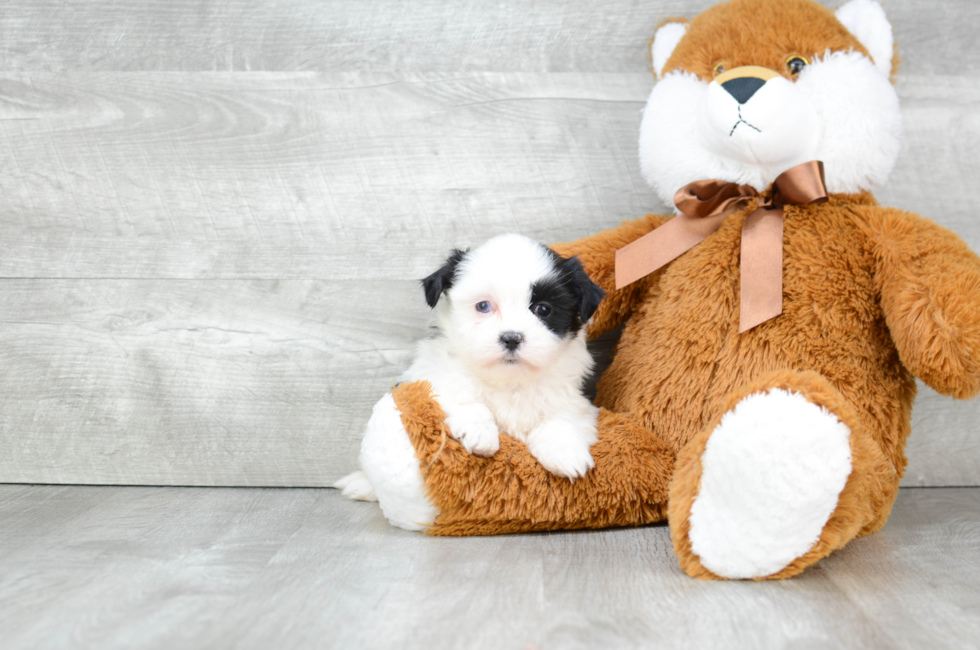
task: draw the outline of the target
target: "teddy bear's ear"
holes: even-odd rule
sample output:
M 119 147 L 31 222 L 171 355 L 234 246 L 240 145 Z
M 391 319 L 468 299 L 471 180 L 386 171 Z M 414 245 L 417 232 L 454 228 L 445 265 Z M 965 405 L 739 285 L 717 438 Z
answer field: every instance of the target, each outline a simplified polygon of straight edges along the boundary
M 875 65 L 886 77 L 890 77 L 892 72 L 894 52 L 894 43 L 891 26 L 881 5 L 874 0 L 852 0 L 839 8 L 836 12 L 836 17 L 860 42 L 869 52 Z
M 678 43 L 687 31 L 687 19 L 679 18 L 677 19 L 669 19 L 657 29 L 651 47 L 653 68 L 658 80 L 662 78 L 663 69 Z

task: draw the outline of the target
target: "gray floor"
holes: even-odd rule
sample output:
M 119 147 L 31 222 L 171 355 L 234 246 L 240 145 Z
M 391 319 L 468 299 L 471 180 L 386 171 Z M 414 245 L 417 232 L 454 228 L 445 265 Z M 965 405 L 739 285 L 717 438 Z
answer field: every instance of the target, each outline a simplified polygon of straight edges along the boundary
M 667 527 L 478 538 L 430 538 L 389 527 L 374 504 L 348 502 L 331 489 L 182 488 L 0 485 L 0 645 L 4 648 L 511 648 L 516 649 L 654 647 L 677 648 L 980 648 L 980 488 L 905 488 L 884 531 L 855 542 L 796 579 L 773 583 L 700 582 L 684 576 L 674 560 Z

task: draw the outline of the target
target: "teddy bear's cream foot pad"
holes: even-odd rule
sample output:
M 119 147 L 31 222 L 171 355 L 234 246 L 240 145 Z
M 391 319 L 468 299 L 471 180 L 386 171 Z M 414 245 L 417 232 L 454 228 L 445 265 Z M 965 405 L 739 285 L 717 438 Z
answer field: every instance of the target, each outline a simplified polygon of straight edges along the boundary
M 385 516 L 391 524 L 408 530 L 421 531 L 432 525 L 438 513 L 438 509 L 432 505 L 427 496 L 415 450 L 404 427 L 400 413 L 391 394 L 387 393 L 375 405 L 362 442 L 360 459 L 361 465 Z
M 849 428 L 827 409 L 810 402 L 800 394 L 779 388 L 747 396 L 725 415 L 710 436 L 701 459 L 702 471 L 700 490 L 691 508 L 689 536 L 692 550 L 705 568 L 725 578 L 759 578 L 777 573 L 814 546 L 838 502 L 852 468 Z

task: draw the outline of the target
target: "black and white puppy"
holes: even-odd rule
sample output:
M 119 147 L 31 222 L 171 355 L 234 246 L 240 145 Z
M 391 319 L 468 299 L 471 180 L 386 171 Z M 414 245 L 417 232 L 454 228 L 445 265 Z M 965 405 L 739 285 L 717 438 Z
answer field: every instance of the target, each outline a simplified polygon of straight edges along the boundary
M 582 477 L 594 464 L 588 448 L 596 442 L 598 410 L 582 394 L 583 383 L 594 363 L 586 348 L 586 325 L 605 293 L 589 279 L 576 258 L 565 259 L 540 244 L 515 233 L 495 237 L 471 252 L 454 251 L 444 266 L 423 281 L 427 303 L 435 309 L 437 334 L 420 343 L 415 361 L 402 379 L 407 381 L 428 380 L 445 414 L 450 431 L 470 453 L 489 457 L 498 450 L 500 431 L 526 442 L 532 455 L 550 472 L 570 478 Z
M 586 326 L 605 293 L 591 281 L 576 258 L 564 259 L 552 250 L 521 235 L 507 234 L 496 237 L 470 252 L 455 250 L 440 269 L 422 281 L 426 299 L 435 312 L 434 335 L 419 342 L 415 360 L 399 381 L 430 381 L 435 398 L 445 413 L 449 431 L 471 453 L 487 457 L 498 451 L 502 432 L 525 442 L 531 454 L 551 473 L 572 479 L 581 477 L 595 465 L 589 449 L 597 440 L 598 409 L 583 395 L 583 385 L 594 364 L 586 346 Z M 367 456 L 362 446 L 362 465 L 368 474 L 354 473 L 337 484 L 350 497 L 371 500 L 375 497 L 366 476 L 379 477 L 367 465 L 387 463 Z M 376 423 L 368 423 L 369 434 Z

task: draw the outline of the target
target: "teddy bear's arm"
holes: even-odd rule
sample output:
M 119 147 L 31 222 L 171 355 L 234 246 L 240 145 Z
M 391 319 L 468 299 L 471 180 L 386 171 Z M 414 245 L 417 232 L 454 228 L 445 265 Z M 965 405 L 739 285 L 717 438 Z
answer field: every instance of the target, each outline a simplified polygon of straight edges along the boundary
M 903 363 L 911 372 L 940 393 L 963 399 L 972 397 L 980 393 L 980 260 L 956 234 L 921 216 L 898 210 L 875 206 L 866 211 L 876 264 L 876 280 L 886 321 Z
M 663 215 L 647 215 L 640 219 L 624 222 L 620 226 L 571 242 L 555 244 L 551 248 L 564 257 L 577 256 L 592 280 L 607 292 L 594 316 L 589 329 L 589 337 L 593 338 L 622 324 L 627 320 L 636 304 L 642 297 L 647 289 L 659 276 L 659 272 L 655 272 L 619 290 L 615 289 L 615 252 L 663 224 L 670 217 Z

